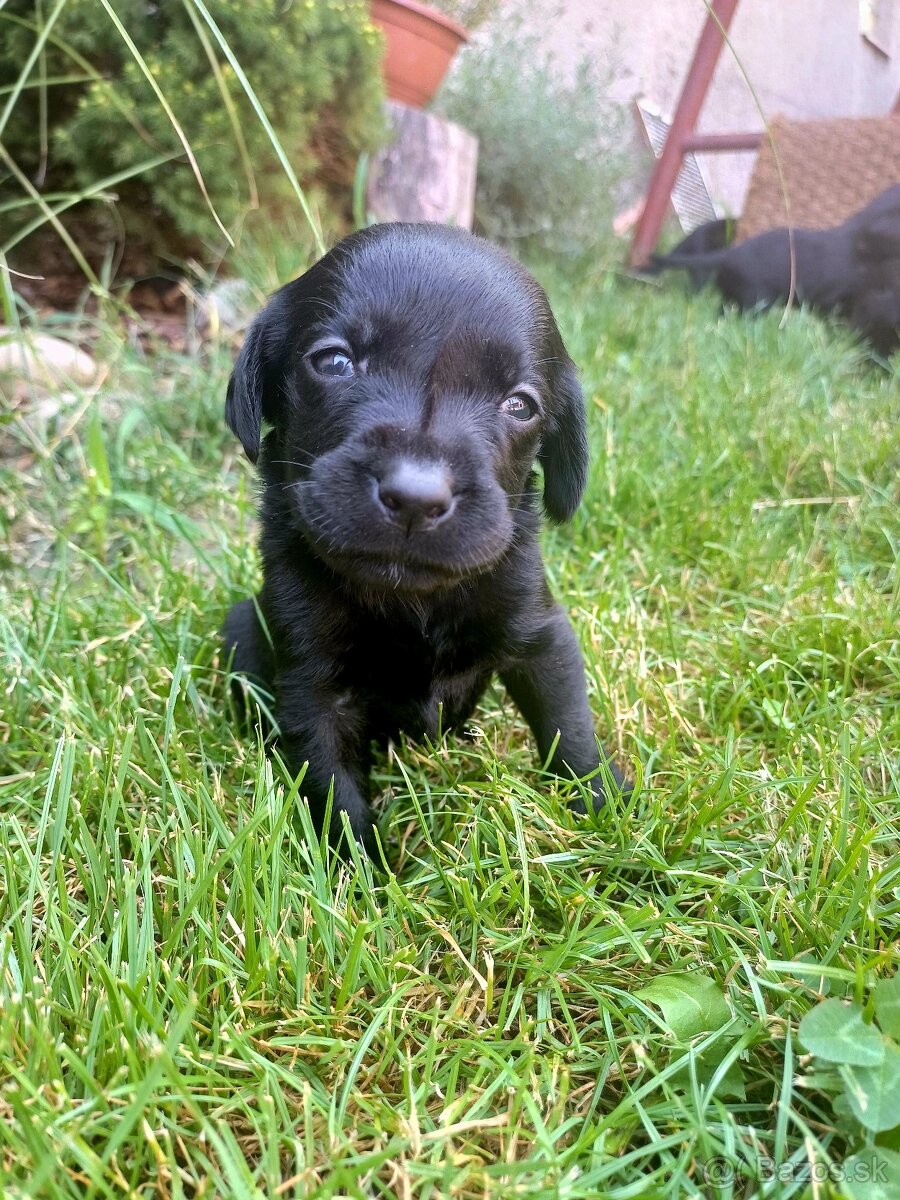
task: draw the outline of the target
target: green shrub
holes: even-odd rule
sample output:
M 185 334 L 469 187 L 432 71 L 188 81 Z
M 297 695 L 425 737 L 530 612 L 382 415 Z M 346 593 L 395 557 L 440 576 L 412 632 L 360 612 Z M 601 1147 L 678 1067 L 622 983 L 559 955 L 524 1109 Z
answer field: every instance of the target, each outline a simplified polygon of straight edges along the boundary
M 126 43 L 99 0 L 68 0 L 2 135 L 9 152 L 23 170 L 45 190 L 93 189 L 100 180 L 134 169 L 162 154 L 172 160 L 117 187 L 126 224 L 154 242 L 170 243 L 172 233 L 192 243 L 221 241 L 195 174 L 171 120 Z M 205 5 L 253 87 L 297 176 L 304 182 L 349 183 L 358 152 L 377 143 L 381 122 L 381 37 L 370 21 L 365 0 L 304 0 L 295 4 L 265 0 L 207 0 Z M 193 0 L 150 5 L 141 0 L 112 0 L 112 6 L 180 125 L 217 212 L 226 226 L 233 229 L 247 210 L 257 205 L 272 219 L 297 202 L 292 186 L 241 84 Z M 16 82 L 50 6 L 37 0 L 11 0 L 0 12 L 0 88 Z M 47 151 L 44 155 L 40 130 L 43 110 L 47 116 Z M 78 82 L 58 82 L 75 74 Z
M 480 230 L 496 240 L 521 243 L 553 253 L 578 253 L 605 240 L 626 164 L 622 150 L 623 114 L 606 96 L 612 71 L 585 60 L 570 81 L 555 67 L 537 35 L 514 29 L 489 29 L 486 39 L 465 49 L 437 101 L 439 111 L 476 134 L 480 142 L 475 214 Z

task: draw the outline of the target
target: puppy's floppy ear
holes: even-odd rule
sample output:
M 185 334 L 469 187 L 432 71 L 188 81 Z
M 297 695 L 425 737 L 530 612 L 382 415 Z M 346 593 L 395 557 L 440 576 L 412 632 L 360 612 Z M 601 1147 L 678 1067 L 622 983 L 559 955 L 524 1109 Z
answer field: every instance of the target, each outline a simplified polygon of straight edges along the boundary
M 588 452 L 584 398 L 574 365 L 565 352 L 560 341 L 557 353 L 551 361 L 549 418 L 538 456 L 544 475 L 544 506 L 547 514 L 554 522 L 563 523 L 573 516 L 583 496 L 588 476 Z
M 271 305 L 256 318 L 249 330 L 229 381 L 226 397 L 225 414 L 228 425 L 240 440 L 249 459 L 255 463 L 259 455 L 262 420 L 274 421 L 279 402 L 277 363 L 273 362 L 272 347 L 275 320 Z

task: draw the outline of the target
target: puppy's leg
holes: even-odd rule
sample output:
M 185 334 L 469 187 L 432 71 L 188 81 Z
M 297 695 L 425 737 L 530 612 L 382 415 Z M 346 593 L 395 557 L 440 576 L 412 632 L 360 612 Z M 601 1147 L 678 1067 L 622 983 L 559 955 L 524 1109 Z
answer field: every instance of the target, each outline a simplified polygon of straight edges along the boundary
M 559 776 L 585 777 L 598 769 L 600 758 L 587 696 L 582 655 L 573 631 L 563 611 L 557 608 L 549 619 L 538 648 L 501 673 L 501 678 L 508 692 L 532 729 L 543 761 L 547 759 L 556 740 L 556 746 L 548 766 Z M 596 776 L 590 781 L 596 807 L 600 807 L 605 801 L 602 778 Z M 610 759 L 605 761 L 613 780 L 620 789 L 627 789 L 628 784 Z M 583 802 L 577 800 L 571 807 L 584 812 Z
M 302 666 L 281 672 L 276 683 L 280 732 L 279 745 L 289 767 L 295 774 L 308 763 L 300 791 L 307 797 L 316 826 L 321 829 L 333 787 L 329 836 L 333 845 L 339 848 L 345 837 L 343 815 L 347 817 L 352 835 L 374 856 L 376 848 L 373 817 L 367 800 L 370 757 L 368 726 L 365 713 L 344 694 L 334 696 L 319 688 Z
M 268 637 L 260 622 L 256 603 L 252 598 L 233 605 L 227 615 L 222 632 L 225 660 L 235 677 L 232 682 L 232 695 L 237 709 L 242 718 L 249 723 L 251 718 L 252 694 L 248 689 L 247 683 L 258 685 L 268 691 L 272 690 L 274 679 L 274 657 Z
M 301 792 L 308 798 L 316 825 L 321 828 L 333 779 L 332 819 L 330 832 L 332 843 L 338 846 L 344 833 L 341 813 L 347 813 L 353 835 L 372 853 L 374 847 L 373 820 L 365 795 L 368 779 L 369 751 L 360 734 L 364 723 L 343 703 L 316 702 L 314 686 L 302 670 L 278 672 L 272 647 L 260 621 L 256 603 L 250 598 L 231 607 L 223 628 L 224 651 L 236 678 L 232 685 L 235 704 L 245 717 L 251 704 L 244 679 L 278 694 L 279 748 L 295 775 L 308 762 Z

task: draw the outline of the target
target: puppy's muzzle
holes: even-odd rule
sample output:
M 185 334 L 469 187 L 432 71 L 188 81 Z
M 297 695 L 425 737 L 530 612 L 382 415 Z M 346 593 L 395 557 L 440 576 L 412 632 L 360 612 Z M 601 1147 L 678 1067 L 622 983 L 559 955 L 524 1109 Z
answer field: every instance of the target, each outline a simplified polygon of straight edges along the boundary
M 376 480 L 377 501 L 389 521 L 409 532 L 428 532 L 450 517 L 456 503 L 451 473 L 441 464 L 404 457 L 391 462 Z

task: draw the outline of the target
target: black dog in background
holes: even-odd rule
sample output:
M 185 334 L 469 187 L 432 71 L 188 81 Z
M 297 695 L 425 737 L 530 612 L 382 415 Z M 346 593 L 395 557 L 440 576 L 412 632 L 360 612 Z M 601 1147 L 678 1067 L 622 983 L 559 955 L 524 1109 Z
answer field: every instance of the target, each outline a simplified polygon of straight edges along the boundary
M 682 267 L 688 271 L 693 286 L 698 288 L 709 282 L 714 268 L 696 264 L 705 262 L 713 253 L 727 247 L 734 236 L 735 222 L 729 218 L 718 218 L 702 224 L 691 231 L 669 254 L 663 255 L 654 254 L 641 270 L 643 275 L 656 275 L 671 267 Z
M 654 274 L 669 268 L 688 269 L 695 287 L 712 281 L 726 300 L 745 310 L 787 302 L 791 296 L 821 312 L 840 315 L 881 353 L 887 355 L 900 343 L 900 183 L 888 189 L 840 225 L 826 230 L 795 228 L 792 233 L 785 227 L 768 231 L 740 243 L 717 250 L 697 250 L 688 237 L 670 254 L 652 256 L 648 272 Z
M 565 613 L 549 593 L 538 546 L 540 496 L 532 467 L 537 459 L 543 470 L 543 507 L 554 522 L 571 518 L 584 491 L 588 466 L 583 396 L 542 288 L 506 253 L 464 232 L 435 225 L 384 224 L 353 234 L 274 298 L 251 328 L 229 384 L 225 416 L 262 478 L 261 540 L 264 580 L 258 599 L 238 603 L 228 615 L 224 637 L 234 672 L 257 679 L 274 692 L 281 750 L 294 771 L 309 762 L 302 788 L 320 825 L 333 787 L 331 836 L 339 840 L 344 814 L 354 835 L 372 848 L 373 823 L 368 801 L 371 745 L 400 733 L 433 737 L 466 721 L 495 672 L 536 735 L 540 755 L 561 776 L 589 777 L 596 802 L 603 800 L 598 747 L 588 706 L 581 653 Z

